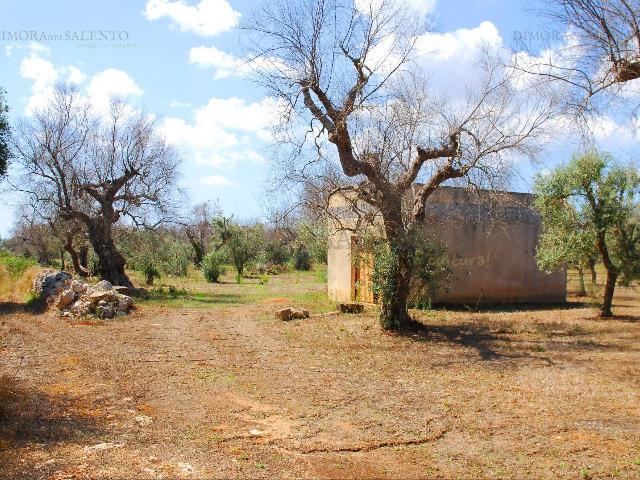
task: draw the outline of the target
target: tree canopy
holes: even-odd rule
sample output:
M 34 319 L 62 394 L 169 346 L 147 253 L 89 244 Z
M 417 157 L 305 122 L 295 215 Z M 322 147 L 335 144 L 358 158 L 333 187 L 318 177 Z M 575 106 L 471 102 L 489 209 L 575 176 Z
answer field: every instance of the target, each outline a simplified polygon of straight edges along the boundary
M 543 218 L 543 232 L 538 252 L 538 262 L 546 269 L 551 270 L 560 266 L 563 261 L 574 266 L 595 245 L 607 272 L 607 277 L 602 307 L 602 316 L 610 316 L 613 294 L 617 280 L 628 283 L 639 278 L 640 246 L 640 231 L 638 227 L 638 212 L 640 197 L 640 176 L 636 168 L 620 165 L 609 154 L 591 151 L 584 154 L 574 156 L 571 161 L 558 167 L 547 175 L 538 175 L 534 189 L 537 195 L 536 206 Z

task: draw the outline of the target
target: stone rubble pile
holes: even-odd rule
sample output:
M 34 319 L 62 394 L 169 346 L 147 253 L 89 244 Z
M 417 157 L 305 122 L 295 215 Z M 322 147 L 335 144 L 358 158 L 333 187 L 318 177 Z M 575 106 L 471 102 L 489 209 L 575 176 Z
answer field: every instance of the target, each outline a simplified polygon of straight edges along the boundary
M 62 311 L 62 316 L 84 315 L 93 314 L 100 318 L 112 318 L 118 315 L 126 315 L 133 306 L 133 301 L 125 287 L 114 287 L 110 282 L 103 280 L 93 286 L 83 281 L 75 279 L 67 272 L 47 270 L 36 276 L 33 283 L 33 291 L 49 305 L 55 307 Z

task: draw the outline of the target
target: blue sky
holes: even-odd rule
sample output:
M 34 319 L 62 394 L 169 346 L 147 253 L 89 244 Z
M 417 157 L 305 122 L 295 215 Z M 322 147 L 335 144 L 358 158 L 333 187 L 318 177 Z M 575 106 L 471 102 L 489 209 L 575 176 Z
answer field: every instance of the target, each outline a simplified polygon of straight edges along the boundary
M 99 103 L 112 95 L 126 95 L 156 116 L 170 140 L 179 147 L 183 157 L 182 183 L 192 202 L 218 199 L 226 212 L 245 219 L 260 216 L 260 192 L 268 171 L 268 161 L 263 149 L 269 142 L 268 123 L 272 114 L 271 104 L 260 89 L 243 76 L 238 66 L 240 33 L 234 26 L 260 3 L 254 0 L 123 0 L 96 2 L 61 0 L 46 2 L 39 0 L 4 0 L 0 36 L 0 85 L 7 90 L 12 120 L 28 114 L 29 109 L 45 100 L 47 90 L 57 81 L 72 81 Z M 412 0 L 419 8 L 431 10 L 439 35 L 434 38 L 450 51 L 438 75 L 454 77 L 464 73 L 472 52 L 483 42 L 509 46 L 523 32 L 544 32 L 549 30 L 527 7 L 532 4 L 526 0 Z M 29 30 L 49 35 L 87 35 L 91 32 L 117 32 L 113 41 L 69 40 L 57 38 L 41 38 L 36 42 L 23 38 Z M 541 157 L 542 164 L 549 165 L 566 156 L 573 147 L 560 140 Z M 0 205 L 0 236 L 7 237 L 12 224 L 13 206 Z M 615 139 L 602 138 L 606 148 L 627 151 L 637 143 L 637 138 Z M 526 180 L 538 166 L 523 165 L 521 170 Z M 16 196 L 9 196 L 9 203 L 17 201 Z M 527 189 L 525 180 L 519 189 Z

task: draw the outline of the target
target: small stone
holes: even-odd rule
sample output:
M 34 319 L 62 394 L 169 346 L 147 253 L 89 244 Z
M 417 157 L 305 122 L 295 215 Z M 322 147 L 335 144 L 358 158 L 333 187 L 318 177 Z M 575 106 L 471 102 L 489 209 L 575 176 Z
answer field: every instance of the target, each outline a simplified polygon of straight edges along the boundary
M 87 455 L 97 452 L 106 450 L 114 448 L 120 448 L 126 444 L 123 442 L 103 442 L 105 443 L 100 443 L 93 446 L 87 447 L 84 448 L 84 454 Z
M 89 314 L 93 305 L 92 303 L 85 300 L 80 299 L 73 304 L 70 309 L 71 313 L 75 315 L 84 315 Z
M 85 283 L 81 281 L 77 280 L 73 280 L 70 285 L 70 290 L 80 295 L 86 292 L 88 285 Z
M 71 290 L 64 290 L 60 295 L 60 297 L 59 297 L 56 305 L 58 309 L 63 309 L 67 307 L 71 304 L 72 304 L 75 299 L 75 293 Z
M 257 429 L 252 429 L 249 433 L 254 436 L 257 436 L 262 435 L 263 432 Z
M 109 291 L 113 290 L 113 286 L 109 281 L 105 280 L 101 280 L 93 287 L 95 291 Z
M 128 287 L 124 286 L 113 286 L 113 290 L 122 295 L 129 295 L 129 291 Z
M 182 462 L 178 462 L 178 467 L 185 473 L 192 473 L 195 471 L 194 467 L 187 463 Z
M 153 419 L 151 417 L 144 415 L 140 415 L 135 417 L 135 421 L 141 426 L 147 426 L 153 423 Z
M 297 309 L 291 307 L 283 309 L 276 311 L 276 318 L 284 321 L 288 321 L 294 319 L 305 319 L 310 317 L 310 312 L 305 309 Z
M 292 319 L 292 309 L 290 308 L 287 308 L 276 311 L 275 315 L 277 319 L 284 321 L 288 321 Z
M 341 313 L 359 314 L 364 312 L 364 305 L 355 303 L 341 303 L 338 307 Z
M 128 312 L 128 310 L 132 307 L 133 303 L 133 301 L 131 297 L 124 295 L 120 295 L 118 298 L 118 302 L 116 307 L 118 311 Z
M 101 301 L 105 301 L 107 302 L 114 301 L 118 298 L 116 293 L 112 291 L 95 291 L 89 295 L 89 299 L 92 303 L 97 304 Z

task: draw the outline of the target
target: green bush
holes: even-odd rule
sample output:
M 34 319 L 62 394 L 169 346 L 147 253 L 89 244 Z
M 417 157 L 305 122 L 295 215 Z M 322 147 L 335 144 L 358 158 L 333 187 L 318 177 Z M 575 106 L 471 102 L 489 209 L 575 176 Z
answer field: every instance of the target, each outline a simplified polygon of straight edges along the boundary
M 216 252 L 214 251 L 204 256 L 202 263 L 202 269 L 205 280 L 210 283 L 214 283 L 219 282 L 219 278 L 225 273 L 225 268 L 223 264 L 224 259 L 224 255 L 220 252 Z
M 186 277 L 188 272 L 188 267 L 192 260 L 192 254 L 191 249 L 188 244 L 178 241 L 170 241 L 166 247 L 166 254 L 161 266 L 162 271 L 167 275 L 182 277 Z
M 145 277 L 145 281 L 147 285 L 153 285 L 155 279 L 159 279 L 161 277 L 160 273 L 153 263 L 146 263 L 142 266 L 141 271 Z
M 0 250 L 0 264 L 5 266 L 12 277 L 16 278 L 29 268 L 37 265 L 36 259 L 19 255 L 15 255 L 5 250 Z
M 295 254 L 295 261 L 294 266 L 296 270 L 301 271 L 307 271 L 311 270 L 312 266 L 311 260 L 311 256 L 309 252 L 306 248 L 302 247 L 297 247 Z

